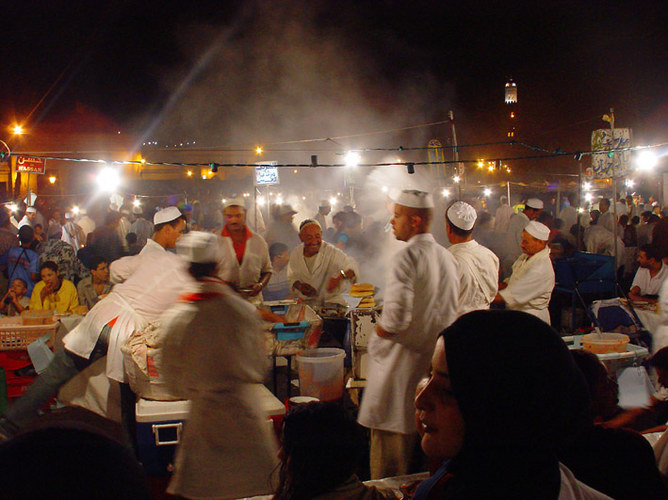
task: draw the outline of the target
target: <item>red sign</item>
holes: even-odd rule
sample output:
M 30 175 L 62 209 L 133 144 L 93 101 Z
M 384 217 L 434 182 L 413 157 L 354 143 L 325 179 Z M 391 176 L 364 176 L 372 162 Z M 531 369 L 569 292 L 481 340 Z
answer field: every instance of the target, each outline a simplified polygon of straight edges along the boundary
M 16 156 L 15 171 L 24 173 L 45 174 L 45 166 L 46 160 L 32 157 L 22 156 Z

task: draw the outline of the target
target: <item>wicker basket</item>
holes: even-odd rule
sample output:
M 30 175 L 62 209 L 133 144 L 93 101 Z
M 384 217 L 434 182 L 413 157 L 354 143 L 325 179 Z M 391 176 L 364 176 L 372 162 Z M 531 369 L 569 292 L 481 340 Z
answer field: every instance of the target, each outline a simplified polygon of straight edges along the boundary
M 20 317 L 11 317 L 7 318 L 0 318 L 0 350 L 26 350 L 27 346 L 39 338 L 50 334 L 50 344 L 54 341 L 56 332 L 59 324 L 58 322 L 40 325 L 22 325 Z

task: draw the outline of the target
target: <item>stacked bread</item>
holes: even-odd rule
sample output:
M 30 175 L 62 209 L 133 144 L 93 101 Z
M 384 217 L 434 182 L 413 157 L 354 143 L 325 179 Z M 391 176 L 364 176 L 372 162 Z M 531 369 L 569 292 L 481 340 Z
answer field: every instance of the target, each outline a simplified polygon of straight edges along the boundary
M 357 308 L 371 308 L 375 307 L 375 300 L 374 298 L 375 290 L 373 285 L 369 283 L 357 283 L 352 285 L 351 284 L 350 295 L 352 297 L 361 297 L 362 299 L 359 304 Z

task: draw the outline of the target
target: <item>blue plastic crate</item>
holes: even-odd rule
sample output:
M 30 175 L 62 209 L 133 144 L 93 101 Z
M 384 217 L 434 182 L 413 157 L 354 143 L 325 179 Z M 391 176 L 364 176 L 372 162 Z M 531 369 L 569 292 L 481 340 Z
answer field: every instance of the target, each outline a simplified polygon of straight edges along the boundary
M 280 315 L 284 315 L 287 314 L 290 304 L 280 304 L 276 305 L 271 305 L 269 306 L 272 313 Z
M 307 329 L 309 328 L 310 324 L 306 321 L 299 321 L 301 322 L 287 323 L 277 323 L 271 328 L 276 334 L 278 340 L 298 340 L 303 338 Z

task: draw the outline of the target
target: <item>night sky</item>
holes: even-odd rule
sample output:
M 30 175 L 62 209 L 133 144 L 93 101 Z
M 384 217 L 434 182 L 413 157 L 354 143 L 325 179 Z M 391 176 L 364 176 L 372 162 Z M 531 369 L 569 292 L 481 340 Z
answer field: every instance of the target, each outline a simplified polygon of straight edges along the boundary
M 120 129 L 145 139 L 180 140 L 199 138 L 201 144 L 229 145 L 349 135 L 443 120 L 451 108 L 457 116 L 459 144 L 498 140 L 504 111 L 503 85 L 510 76 L 518 83 L 521 139 L 550 148 L 585 149 L 592 129 L 608 127 L 599 117 L 614 106 L 618 127 L 632 127 L 638 144 L 666 141 L 668 129 L 668 70 L 665 2 L 642 0 L 633 2 L 568 0 L 555 2 L 329 1 L 208 2 L 51 0 L 39 2 L 3 2 L 3 41 L 1 45 L 0 107 L 4 125 L 24 121 L 31 112 L 28 128 L 61 121 L 79 104 L 103 114 Z M 446 128 L 344 141 L 346 146 L 424 145 L 431 136 L 447 136 Z

